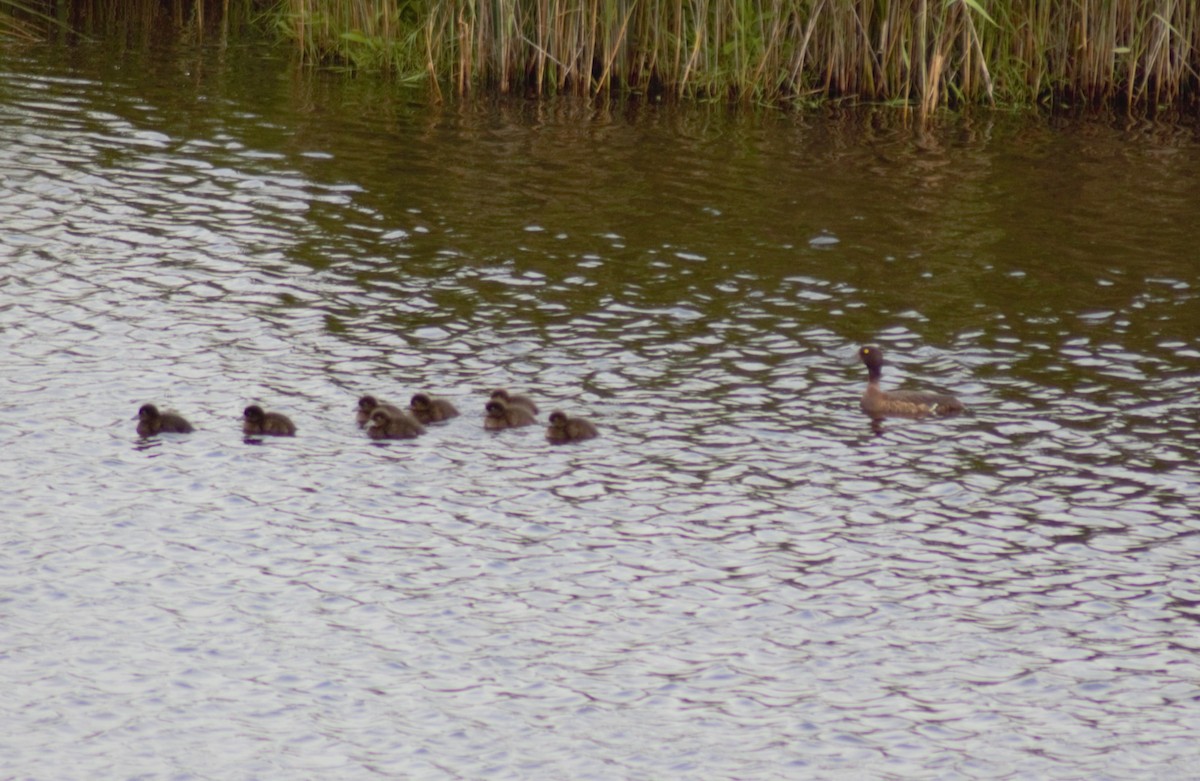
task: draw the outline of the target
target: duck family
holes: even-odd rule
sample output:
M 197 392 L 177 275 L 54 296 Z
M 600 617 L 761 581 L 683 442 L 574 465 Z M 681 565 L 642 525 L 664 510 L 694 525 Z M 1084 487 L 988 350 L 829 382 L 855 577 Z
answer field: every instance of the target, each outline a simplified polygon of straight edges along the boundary
M 458 416 L 459 412 L 451 401 L 420 391 L 412 396 L 408 407 L 402 408 L 370 395 L 363 395 L 358 399 L 355 415 L 357 425 L 373 440 L 413 439 L 426 433 L 425 425 L 443 422 Z M 483 428 L 492 431 L 537 424 L 537 405 L 527 396 L 498 389 L 493 391 L 484 405 Z M 264 410 L 259 404 L 252 404 L 243 409 L 242 422 L 243 435 L 249 439 L 267 436 L 293 437 L 297 430 L 296 425 L 283 413 Z M 144 439 L 163 433 L 191 433 L 194 427 L 179 414 L 173 411 L 160 412 L 154 404 L 145 404 L 137 411 L 137 434 Z M 598 432 L 595 426 L 582 418 L 572 418 L 572 435 L 564 436 L 560 420 L 565 418 L 565 414 L 557 411 L 551 414 L 546 436 L 553 445 L 596 437 Z
M 875 343 L 859 347 L 858 356 L 868 371 L 867 385 L 860 398 L 860 408 L 867 416 L 875 429 L 887 418 L 920 418 L 960 414 L 967 409 L 961 400 L 951 395 L 927 390 L 884 390 L 882 386 L 883 349 Z M 355 414 L 357 424 L 372 440 L 413 439 L 426 433 L 426 425 L 443 422 L 458 416 L 459 412 L 452 401 L 419 391 L 412 396 L 406 408 L 395 406 L 368 394 L 359 397 Z M 484 405 L 483 428 L 492 432 L 537 424 L 538 406 L 529 396 L 502 389 L 492 391 Z M 248 438 L 264 436 L 294 436 L 298 428 L 285 414 L 265 410 L 256 403 L 243 410 L 243 433 Z M 192 425 L 176 411 L 160 411 L 154 404 L 143 404 L 136 415 L 138 436 L 146 438 L 162 433 L 188 433 L 194 430 Z M 585 441 L 599 436 L 598 428 L 587 419 L 570 416 L 558 409 L 550 414 L 545 436 L 552 445 Z

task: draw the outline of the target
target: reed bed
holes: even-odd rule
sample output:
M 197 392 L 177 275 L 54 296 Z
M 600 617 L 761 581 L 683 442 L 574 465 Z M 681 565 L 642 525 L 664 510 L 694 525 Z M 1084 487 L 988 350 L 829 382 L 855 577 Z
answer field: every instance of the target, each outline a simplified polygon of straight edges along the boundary
M 778 106 L 840 101 L 896 103 L 927 114 L 937 108 L 981 104 L 1108 107 L 1129 110 L 1196 109 L 1200 95 L 1200 4 L 1193 0 L 574 0 L 89 0 L 0 0 L 0 36 L 8 23 L 10 37 L 30 35 L 28 22 L 50 14 L 89 34 L 119 16 L 170 21 L 170 26 L 183 31 L 229 30 L 231 16 L 270 21 L 309 61 L 389 73 L 405 81 L 428 83 L 436 96 L 482 92 L 528 95 L 630 96 L 651 99 L 725 100 Z
M 627 95 L 787 104 L 844 100 L 900 103 L 927 113 L 938 107 L 985 103 L 1053 105 L 1063 103 L 1148 109 L 1193 106 L 1200 83 L 1200 5 L 1191 0 L 688 0 L 337 0 L 282 0 L 277 9 L 278 26 L 314 61 L 339 62 L 353 67 L 389 71 L 407 80 L 427 80 L 439 94 L 445 88 L 461 95 L 481 90 L 523 94 Z
M 266 14 L 277 15 L 279 0 L 0 0 L 0 46 L 7 42 L 32 42 L 55 36 L 79 40 L 124 40 L 132 44 L 143 45 L 168 37 L 196 41 L 206 40 L 251 27 Z

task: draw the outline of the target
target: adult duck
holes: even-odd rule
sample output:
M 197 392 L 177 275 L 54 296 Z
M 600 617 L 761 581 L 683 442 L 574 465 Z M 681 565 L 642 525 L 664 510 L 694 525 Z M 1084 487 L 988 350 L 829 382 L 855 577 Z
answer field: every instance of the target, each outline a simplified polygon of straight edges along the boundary
M 860 402 L 862 410 L 875 422 L 889 417 L 918 418 L 959 414 L 966 406 L 958 399 L 950 395 L 927 391 L 911 390 L 883 391 L 881 384 L 883 353 L 878 345 L 871 344 L 860 347 L 859 356 L 868 369 L 868 383 Z

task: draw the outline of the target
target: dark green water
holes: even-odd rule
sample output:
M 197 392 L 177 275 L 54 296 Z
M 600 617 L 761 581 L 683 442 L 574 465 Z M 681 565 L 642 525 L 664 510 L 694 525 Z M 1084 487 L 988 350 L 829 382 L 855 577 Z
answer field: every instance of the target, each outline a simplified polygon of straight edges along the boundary
M 891 113 L 733 115 L 719 107 L 607 109 L 573 103 L 479 102 L 433 106 L 380 82 L 306 71 L 254 48 L 114 53 L 91 47 L 0 49 L 0 485 L 0 627 L 4 773 L 23 777 L 798 778 L 1188 778 L 1200 719 L 1196 633 L 1200 352 L 1200 145 L 1192 127 L 999 115 L 946 120 L 922 134 Z M 884 346 L 888 387 L 930 387 L 958 394 L 970 413 L 947 420 L 889 421 L 877 436 L 857 407 L 866 376 L 855 355 L 865 341 Z M 374 445 L 353 424 L 354 402 L 364 392 L 401 403 L 418 389 L 448 396 L 465 414 L 410 442 Z M 551 448 L 539 426 L 491 435 L 481 428 L 486 392 L 501 385 L 531 392 L 541 405 L 591 417 L 602 436 L 579 446 Z M 252 401 L 290 414 L 301 430 L 294 441 L 243 443 L 238 415 Z M 180 409 L 198 431 L 141 442 L 129 417 L 147 400 Z

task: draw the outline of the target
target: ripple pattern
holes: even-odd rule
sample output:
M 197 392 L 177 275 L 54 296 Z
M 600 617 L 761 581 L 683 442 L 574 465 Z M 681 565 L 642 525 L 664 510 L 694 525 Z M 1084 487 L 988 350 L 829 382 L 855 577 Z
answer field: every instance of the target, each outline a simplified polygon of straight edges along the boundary
M 1190 138 L 1142 138 L 1134 130 L 1009 128 L 919 148 L 903 133 L 835 120 L 817 127 L 664 110 L 626 117 L 572 105 L 350 110 L 364 96 L 315 76 L 308 93 L 280 98 L 279 62 L 227 63 L 220 78 L 152 85 L 87 59 L 72 70 L 47 55 L 0 53 L 0 327 L 1 639 L 2 774 L 25 777 L 792 778 L 1190 778 L 1200 722 L 1197 371 L 1200 367 L 1193 189 L 1200 155 Z M 886 383 L 942 387 L 966 400 L 972 413 L 953 420 L 891 422 L 876 436 L 856 408 L 864 378 L 854 348 L 868 339 L 886 346 Z M 419 388 L 450 397 L 464 414 L 412 442 L 370 443 L 353 424 L 354 401 L 363 391 L 400 401 Z M 503 385 L 597 420 L 601 438 L 553 449 L 537 427 L 488 434 L 481 428 L 483 398 Z M 301 429 L 295 440 L 242 443 L 238 417 L 251 400 L 287 412 Z M 180 409 L 199 430 L 138 442 L 130 417 L 145 400 Z M 1117 199 L 1097 179 L 1140 181 L 1150 160 L 1165 183 Z M 1064 217 L 1044 168 L 1053 159 L 1080 207 Z

